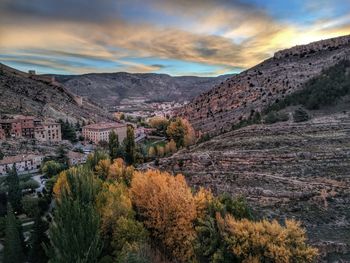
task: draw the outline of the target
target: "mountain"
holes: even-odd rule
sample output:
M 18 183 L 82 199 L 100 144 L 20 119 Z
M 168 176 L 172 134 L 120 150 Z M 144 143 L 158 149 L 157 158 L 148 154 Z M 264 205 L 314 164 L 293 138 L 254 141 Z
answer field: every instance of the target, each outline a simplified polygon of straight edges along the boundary
M 307 45 L 303 45 L 280 51 L 274 54 L 274 56 L 258 65 L 228 79 L 223 83 L 200 95 L 182 109 L 178 114 L 187 118 L 193 125 L 195 129 L 203 133 L 216 134 L 230 130 L 232 126 L 244 120 L 261 111 L 269 105 L 302 88 L 304 83 L 318 75 L 324 70 L 334 65 L 342 60 L 350 58 L 350 35 L 316 42 Z
M 109 118 L 108 113 L 89 101 L 85 100 L 81 103 L 80 98 L 71 93 L 63 86 L 52 79 L 47 77 L 24 73 L 0 63 L 0 114 L 25 114 L 51 118 L 56 119 L 67 119 L 73 122 L 80 120 L 93 121 L 105 120 Z
M 232 78 L 196 98 L 178 113 L 188 118 L 198 130 L 212 136 L 202 136 L 202 142 L 178 152 L 171 157 L 160 159 L 155 167 L 186 175 L 187 182 L 194 188 L 202 186 L 209 187 L 217 194 L 228 193 L 232 196 L 244 196 L 258 218 L 275 219 L 282 223 L 287 218 L 293 218 L 301 221 L 306 228 L 310 242 L 320 249 L 320 262 L 348 262 L 350 258 L 350 129 L 350 36 L 347 36 L 313 43 L 277 52 L 274 57 Z M 299 106 L 311 119 L 301 122 L 293 117 Z M 271 125 L 256 116 L 266 117 L 271 114 L 285 116 Z
M 217 77 L 202 77 L 188 76 L 174 77 L 164 74 L 155 74 L 153 73 L 139 74 L 121 72 L 117 73 L 96 73 L 72 76 L 58 75 L 54 77 L 65 86 L 69 90 L 75 94 L 86 97 L 99 104 L 109 107 L 117 105 L 124 99 L 135 97 L 142 97 L 147 101 L 183 101 L 191 99 L 203 92 L 208 90 L 217 84 L 221 83 L 232 75 L 224 75 Z

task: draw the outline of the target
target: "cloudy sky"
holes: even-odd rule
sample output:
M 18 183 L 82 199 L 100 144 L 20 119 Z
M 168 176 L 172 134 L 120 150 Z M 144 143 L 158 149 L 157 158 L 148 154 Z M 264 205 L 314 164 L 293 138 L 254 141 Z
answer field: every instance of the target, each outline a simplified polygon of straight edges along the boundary
M 327 38 L 350 34 L 350 0 L 128 0 L 0 0 L 0 62 L 22 70 L 34 69 L 41 73 L 78 74 L 92 72 L 115 72 L 119 71 L 167 73 L 173 75 L 187 75 L 212 76 L 241 71 L 264 60 L 280 49 Z

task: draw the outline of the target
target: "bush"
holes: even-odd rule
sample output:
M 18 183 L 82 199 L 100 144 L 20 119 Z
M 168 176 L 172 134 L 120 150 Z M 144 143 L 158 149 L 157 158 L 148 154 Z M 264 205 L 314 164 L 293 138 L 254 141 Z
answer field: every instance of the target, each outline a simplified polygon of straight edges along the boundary
M 303 122 L 308 120 L 309 118 L 309 116 L 307 112 L 301 108 L 299 108 L 295 110 L 293 114 L 293 118 L 295 122 Z
M 273 111 L 272 111 L 267 114 L 268 115 L 264 118 L 264 122 L 268 124 L 272 124 L 278 122 L 282 122 L 290 120 L 287 113 L 280 113 Z

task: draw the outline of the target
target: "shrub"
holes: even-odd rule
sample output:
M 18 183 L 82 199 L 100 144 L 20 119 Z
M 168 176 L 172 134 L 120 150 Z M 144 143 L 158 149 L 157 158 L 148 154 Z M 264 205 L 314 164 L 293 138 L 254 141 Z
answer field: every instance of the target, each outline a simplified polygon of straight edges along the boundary
M 307 112 L 301 108 L 299 108 L 295 110 L 293 114 L 293 120 L 296 122 L 303 122 L 308 120 L 309 118 L 309 116 Z

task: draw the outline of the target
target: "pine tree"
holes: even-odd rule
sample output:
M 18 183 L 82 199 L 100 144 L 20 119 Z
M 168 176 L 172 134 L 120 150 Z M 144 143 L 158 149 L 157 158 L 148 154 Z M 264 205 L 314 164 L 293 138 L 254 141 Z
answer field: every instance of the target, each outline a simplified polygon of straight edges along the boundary
M 14 214 L 11 205 L 9 205 L 7 211 L 8 211 L 7 216 L 5 240 L 4 255 L 4 263 L 19 263 L 23 262 L 23 252 L 21 242 L 20 233 L 15 215 Z
M 109 153 L 111 160 L 113 160 L 119 157 L 118 155 L 119 149 L 119 141 L 118 136 L 113 130 L 109 135 L 109 144 L 108 142 L 109 149 Z
M 20 212 L 21 210 L 22 191 L 21 191 L 19 183 L 19 178 L 17 173 L 17 169 L 14 163 L 13 168 L 8 171 L 9 174 L 7 178 L 8 188 L 8 200 L 10 203 L 12 207 L 15 212 Z
M 127 128 L 127 136 L 125 140 L 125 159 L 128 164 L 133 164 L 135 160 L 135 143 L 134 130 L 133 126 L 129 125 Z

